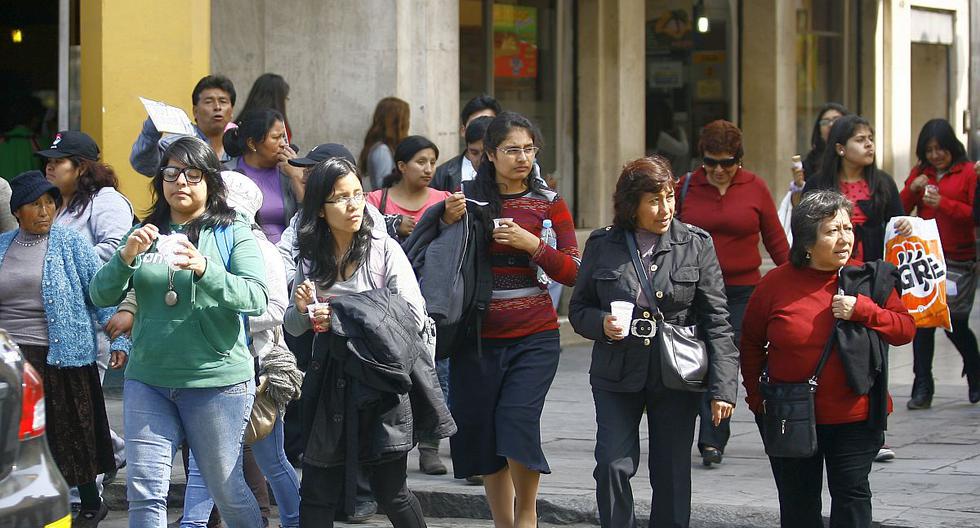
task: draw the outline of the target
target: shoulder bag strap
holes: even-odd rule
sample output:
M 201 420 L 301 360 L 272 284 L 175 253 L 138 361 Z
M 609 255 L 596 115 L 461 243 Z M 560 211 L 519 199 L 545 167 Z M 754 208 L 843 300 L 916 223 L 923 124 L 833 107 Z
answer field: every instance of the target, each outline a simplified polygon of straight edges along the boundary
M 382 194 L 380 204 L 379 211 L 383 216 L 386 212 L 386 207 L 389 187 L 383 187 Z
M 655 317 L 659 316 L 663 320 L 663 315 L 660 310 L 655 304 L 654 288 L 641 261 L 639 252 L 635 237 L 635 233 L 631 232 L 625 232 L 627 244 L 632 260 L 632 262 L 638 277 L 641 288 L 648 302 L 652 305 L 651 308 L 655 310 Z
M 675 210 L 675 215 L 678 219 L 682 219 L 682 207 L 689 189 L 690 184 L 693 176 L 693 173 L 689 171 L 685 175 L 685 180 L 682 186 L 679 198 L 676 205 Z

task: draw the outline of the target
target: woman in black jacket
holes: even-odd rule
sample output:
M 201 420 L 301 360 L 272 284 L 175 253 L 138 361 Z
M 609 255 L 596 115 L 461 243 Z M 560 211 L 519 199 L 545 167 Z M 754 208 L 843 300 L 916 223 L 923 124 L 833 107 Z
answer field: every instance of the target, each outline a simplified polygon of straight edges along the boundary
M 652 332 L 654 312 L 659 309 L 667 322 L 683 326 L 696 325 L 707 349 L 709 367 L 704 386 L 711 394 L 712 419 L 716 425 L 731 415 L 736 397 L 738 355 L 728 317 L 724 283 L 711 238 L 705 231 L 674 219 L 675 200 L 670 162 L 657 155 L 636 160 L 624 166 L 614 194 L 615 225 L 594 231 L 588 240 L 568 314 L 576 333 L 595 341 L 590 372 L 597 420 L 596 472 L 598 508 L 602 527 L 636 527 L 630 480 L 638 468 L 640 451 L 637 427 L 645 409 L 648 416 L 651 484 L 653 488 L 652 526 L 688 526 L 690 518 L 690 451 L 702 392 L 667 389 L 656 339 Z M 620 321 L 610 314 L 612 301 L 626 301 L 635 305 L 631 320 Z M 635 237 L 645 277 L 638 276 L 628 249 L 628 237 Z M 649 274 L 654 298 L 650 300 L 640 286 Z
M 886 225 L 893 216 L 905 215 L 898 189 L 891 175 L 878 169 L 875 162 L 874 130 L 865 118 L 855 115 L 847 115 L 837 119 L 831 128 L 818 172 L 808 176 L 804 194 L 820 189 L 839 191 L 847 197 L 854 207 L 851 219 L 855 232 L 855 244 L 851 257 L 864 262 L 882 259 Z

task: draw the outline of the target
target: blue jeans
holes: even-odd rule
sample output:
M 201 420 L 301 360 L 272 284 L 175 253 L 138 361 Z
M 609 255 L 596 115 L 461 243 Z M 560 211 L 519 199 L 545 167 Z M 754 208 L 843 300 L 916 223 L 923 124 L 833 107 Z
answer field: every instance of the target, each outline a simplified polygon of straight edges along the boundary
M 266 437 L 252 445 L 252 452 L 259 467 L 271 485 L 279 511 L 281 524 L 285 528 L 294 528 L 299 526 L 299 481 L 294 469 L 285 456 L 283 445 L 283 423 L 279 415 L 272 432 Z M 189 457 L 187 485 L 185 494 L 183 518 L 181 524 L 181 528 L 198 527 L 206 527 L 214 503 L 206 486 L 203 481 L 192 449 Z
M 224 522 L 229 528 L 254 528 L 262 524 L 258 506 L 244 479 L 242 467 L 242 438 L 254 398 L 255 386 L 252 380 L 224 387 L 193 389 L 174 389 L 152 386 L 128 378 L 124 385 L 124 414 L 127 462 L 127 498 L 129 502 L 129 525 L 142 528 L 165 528 L 167 524 L 167 499 L 174 456 L 185 438 L 192 451 L 197 453 L 203 463 L 200 467 L 201 475 L 213 493 Z

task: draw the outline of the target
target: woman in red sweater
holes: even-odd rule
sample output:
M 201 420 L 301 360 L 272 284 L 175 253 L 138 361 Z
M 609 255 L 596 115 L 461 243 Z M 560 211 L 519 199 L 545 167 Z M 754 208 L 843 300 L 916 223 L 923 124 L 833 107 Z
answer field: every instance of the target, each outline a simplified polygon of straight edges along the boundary
M 540 442 L 540 417 L 547 392 L 557 371 L 560 350 L 557 315 L 545 285 L 538 282 L 536 270 L 540 267 L 552 280 L 574 287 L 578 271 L 579 257 L 572 217 L 563 199 L 537 182 L 532 169 L 540 144 L 540 132 L 525 116 L 505 111 L 491 121 L 484 140 L 484 157 L 474 180 L 463 187 L 468 197 L 489 203 L 480 209 L 485 225 L 500 224 L 488 234 L 493 284 L 492 299 L 482 321 L 480 342 L 475 350 L 458 351 L 451 359 L 450 377 L 451 411 L 457 419 L 458 433 L 450 439 L 455 476 L 460 479 L 482 474 L 487 497 L 496 527 L 536 527 L 536 499 L 540 473 L 551 473 Z M 558 241 L 554 249 L 539 238 L 544 221 L 550 219 Z
M 911 214 L 915 210 L 920 218 L 936 220 L 947 266 L 948 279 L 956 284 L 955 291 L 947 291 L 953 331 L 945 333 L 963 357 L 963 374 L 967 377 L 969 402 L 974 403 L 980 402 L 980 354 L 976 337 L 969 327 L 968 320 L 973 303 L 976 286 L 976 250 L 972 212 L 977 183 L 977 176 L 972 162 L 967 159 L 964 145 L 957 139 L 949 122 L 943 119 L 932 119 L 924 125 L 918 137 L 916 152 L 919 162 L 912 170 L 900 195 L 906 213 Z M 910 400 L 906 406 L 910 409 L 925 409 L 931 406 L 934 389 L 932 366 L 934 352 L 935 328 L 919 328 L 913 342 L 915 376 Z M 911 225 L 903 219 L 895 224 L 900 233 L 911 235 Z
M 763 261 L 758 248 L 760 237 L 775 265 L 780 265 L 788 261 L 789 246 L 768 187 L 763 180 L 740 166 L 743 152 L 741 131 L 730 121 L 718 120 L 708 124 L 702 129 L 699 142 L 702 167 L 682 178 L 677 184 L 678 216 L 683 222 L 703 228 L 712 236 L 724 280 L 729 316 L 735 335 L 735 343 L 739 342 L 743 317 L 748 300 L 761 276 L 759 269 Z M 730 420 L 726 419 L 714 427 L 711 417 L 710 396 L 706 393 L 701 403 L 698 445 L 704 466 L 720 463 L 730 435 Z
M 880 262 L 863 266 L 850 258 L 854 243 L 854 230 L 850 218 L 852 205 L 846 197 L 835 191 L 815 191 L 806 195 L 793 211 L 791 223 L 793 239 L 789 262 L 768 273 L 759 283 L 748 304 L 743 325 L 740 357 L 747 402 L 761 428 L 760 414 L 765 409 L 759 390 L 759 379 L 764 367 L 773 383 L 804 382 L 812 376 L 832 331 L 837 340 L 863 331 L 864 342 L 883 340 L 880 372 L 854 363 L 855 352 L 863 352 L 859 346 L 834 347 L 819 378 L 815 399 L 818 447 L 816 455 L 808 458 L 769 457 L 780 499 L 781 526 L 799 528 L 822 527 L 821 500 L 823 466 L 826 462 L 827 479 L 832 500 L 830 527 L 871 527 L 871 492 L 868 477 L 873 460 L 883 442 L 885 414 L 892 408 L 887 392 L 887 345 L 902 345 L 913 339 L 915 324 L 894 288 L 894 274 L 882 271 L 870 279 L 886 293 L 879 306 L 871 297 L 849 291 L 851 285 L 839 280 L 839 274 L 881 267 Z M 859 380 L 875 380 L 871 389 L 856 389 L 851 386 Z M 835 320 L 843 321 L 835 332 Z

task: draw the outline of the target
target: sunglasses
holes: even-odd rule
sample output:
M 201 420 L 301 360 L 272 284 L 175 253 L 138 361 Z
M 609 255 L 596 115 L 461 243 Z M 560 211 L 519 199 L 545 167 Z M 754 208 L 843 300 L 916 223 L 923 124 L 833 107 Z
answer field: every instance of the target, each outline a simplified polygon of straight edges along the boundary
M 723 168 L 728 168 L 732 167 L 738 163 L 739 161 L 737 157 L 733 157 L 724 159 L 716 159 L 709 157 L 703 157 L 702 162 L 703 166 L 707 168 L 712 168 L 720 165 Z

